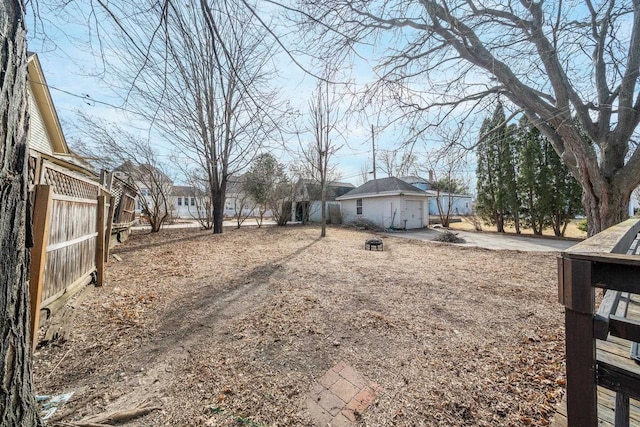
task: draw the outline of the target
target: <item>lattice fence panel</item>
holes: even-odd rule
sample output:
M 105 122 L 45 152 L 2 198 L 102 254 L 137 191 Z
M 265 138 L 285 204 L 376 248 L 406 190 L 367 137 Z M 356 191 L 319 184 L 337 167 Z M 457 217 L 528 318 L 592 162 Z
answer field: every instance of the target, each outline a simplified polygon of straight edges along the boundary
M 44 184 L 51 185 L 53 189 L 54 193 L 62 195 L 84 199 L 96 199 L 99 194 L 99 184 L 75 177 L 67 172 L 66 173 L 55 168 L 49 165 L 43 165 L 43 178 L 40 183 Z

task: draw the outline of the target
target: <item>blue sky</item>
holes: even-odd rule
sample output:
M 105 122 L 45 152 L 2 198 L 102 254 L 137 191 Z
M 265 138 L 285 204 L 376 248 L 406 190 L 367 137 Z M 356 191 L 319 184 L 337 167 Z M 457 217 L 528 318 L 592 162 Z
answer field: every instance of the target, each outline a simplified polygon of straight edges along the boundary
M 86 45 L 88 30 L 86 23 L 77 19 L 72 9 L 58 17 L 50 14 L 38 21 L 31 20 L 29 50 L 38 53 L 59 117 L 68 140 L 72 143 L 75 136 L 82 137 L 73 127 L 78 111 L 129 126 L 136 132 L 145 132 L 146 124 L 122 107 L 121 97 L 101 79 L 104 64 L 90 50 L 82 47 Z M 376 131 L 375 140 L 378 153 L 385 150 L 394 151 L 403 140 L 404 129 L 401 122 L 392 123 L 393 117 L 372 110 L 369 117 L 351 118 L 343 123 L 341 132 L 343 136 L 335 138 L 341 147 L 334 157 L 340 180 L 358 184 L 361 180 L 361 168 L 366 163 L 371 164 L 372 153 L 371 134 L 371 123 Z M 277 57 L 281 76 L 275 85 L 280 87 L 284 98 L 304 114 L 308 108 L 308 101 L 317 81 L 298 67 L 284 53 Z M 375 77 L 371 65 L 364 58 L 355 58 L 349 68 L 345 70 L 348 80 L 357 82 L 356 87 L 360 88 Z M 425 144 L 417 144 L 413 152 L 420 157 L 427 156 L 429 148 L 439 145 L 439 137 L 434 134 L 425 136 Z M 159 142 L 156 148 L 166 160 L 177 153 L 168 142 Z M 283 162 L 291 161 L 291 154 L 284 150 L 275 153 Z M 297 138 L 292 136 L 288 144 L 289 151 L 296 151 L 299 147 Z M 370 47 L 364 47 L 361 53 L 368 57 L 375 56 Z M 341 109 L 345 110 L 352 99 L 344 96 Z M 464 170 L 469 175 L 473 175 L 473 165 Z M 379 171 L 378 178 L 385 175 Z M 307 119 L 302 119 L 302 124 L 307 123 Z

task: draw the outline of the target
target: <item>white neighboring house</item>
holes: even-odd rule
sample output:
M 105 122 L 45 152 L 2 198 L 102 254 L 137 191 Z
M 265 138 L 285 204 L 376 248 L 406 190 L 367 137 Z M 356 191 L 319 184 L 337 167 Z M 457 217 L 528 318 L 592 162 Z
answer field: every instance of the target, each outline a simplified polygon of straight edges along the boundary
M 292 208 L 292 221 L 305 222 L 321 222 L 322 198 L 322 190 L 320 185 L 317 180 L 309 179 L 299 179 L 294 188 L 294 198 Z M 326 204 L 327 222 L 337 224 L 341 223 L 340 212 L 340 202 L 336 201 L 338 197 L 347 193 L 356 187 L 352 184 L 343 182 L 331 181 L 326 184 L 327 188 Z
M 156 197 L 163 193 L 169 199 L 168 207 L 171 211 L 171 202 L 170 198 L 173 185 L 173 181 L 164 173 L 150 164 L 145 164 L 135 165 L 128 160 L 114 169 L 115 176 L 126 181 L 129 177 L 133 180 L 134 184 L 138 190 L 138 194 L 136 198 L 136 216 L 139 216 L 144 211 L 144 204 L 141 198 L 145 199 L 151 211 L 155 209 L 155 203 L 153 199 L 152 189 L 148 188 L 151 182 L 157 184 Z M 159 206 L 159 210 L 164 210 L 164 206 Z
M 426 180 L 417 176 L 407 176 L 398 178 L 428 193 L 430 197 L 429 200 L 428 214 L 434 216 L 439 215 L 438 202 L 440 202 L 442 209 L 446 212 L 450 206 L 449 211 L 450 215 L 470 215 L 473 211 L 473 197 L 470 195 L 456 194 L 445 192 L 439 192 L 433 189 L 432 181 Z
M 248 217 L 253 215 L 256 211 L 254 204 L 247 195 L 243 189 L 243 185 L 244 175 L 240 175 L 238 176 L 230 177 L 227 183 L 224 208 L 224 216 L 232 218 L 240 214 L 241 217 Z
M 224 208 L 224 216 L 232 218 L 238 216 L 246 218 L 251 217 L 260 217 L 259 208 L 253 200 L 252 198 L 247 195 L 243 188 L 244 179 L 246 179 L 246 174 L 230 177 L 227 184 Z M 269 218 L 273 216 L 272 210 L 267 210 L 262 217 Z
M 398 178 L 388 177 L 370 181 L 356 188 L 337 198 L 341 205 L 341 210 L 344 223 L 356 222 L 360 219 L 366 219 L 385 229 L 414 229 L 427 227 L 429 222 L 428 210 L 429 198 L 428 193 Z
M 195 187 L 189 186 L 180 186 L 174 185 L 172 189 L 170 199 L 171 203 L 170 208 L 170 213 L 173 218 L 188 219 L 196 219 L 206 217 L 206 209 L 208 197 Z

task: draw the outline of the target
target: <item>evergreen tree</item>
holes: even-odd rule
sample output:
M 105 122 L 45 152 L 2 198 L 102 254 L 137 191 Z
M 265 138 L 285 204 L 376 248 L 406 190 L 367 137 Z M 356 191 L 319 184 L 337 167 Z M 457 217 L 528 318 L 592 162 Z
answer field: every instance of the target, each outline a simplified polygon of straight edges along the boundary
M 582 188 L 559 157 L 548 140 L 544 137 L 544 150 L 547 161 L 550 178 L 551 197 L 550 197 L 548 210 L 550 219 L 550 223 L 554 231 L 555 236 L 564 236 L 568 224 L 574 216 L 583 212 L 582 202 Z
M 505 220 L 513 222 L 517 235 L 521 233 L 520 220 L 520 214 L 521 206 L 517 184 L 517 176 L 518 172 L 517 163 L 518 153 L 520 149 L 519 141 L 516 136 L 517 134 L 517 126 L 511 125 L 506 128 L 505 136 L 500 140 L 501 164 L 501 170 L 502 176 L 500 182 L 500 190 L 503 194 L 502 199 L 504 204 L 505 214 Z
M 243 185 L 243 189 L 257 205 L 260 216 L 259 224 L 261 225 L 263 216 L 267 210 L 271 210 L 273 215 L 277 217 L 278 222 L 281 222 L 279 217 L 282 212 L 281 206 L 284 200 L 290 197 L 291 187 L 284 165 L 277 161 L 277 160 L 271 153 L 265 153 L 259 155 L 254 161 L 250 169 L 245 175 Z
M 477 212 L 484 220 L 496 226 L 498 232 L 504 232 L 504 227 L 507 220 L 512 219 L 519 232 L 519 202 L 516 189 L 516 173 L 514 159 L 514 152 L 515 142 L 513 138 L 513 127 L 506 126 L 503 106 L 499 103 L 490 119 L 485 119 L 480 130 L 481 139 L 477 147 Z
M 549 217 L 550 201 L 553 191 L 550 185 L 550 172 L 547 164 L 546 155 L 543 151 L 544 138 L 537 129 L 524 116 L 520 121 L 518 128 L 518 137 L 521 149 L 519 153 L 518 188 L 522 205 L 522 219 L 525 226 L 532 229 L 535 235 L 542 235 L 543 229 L 549 225 Z

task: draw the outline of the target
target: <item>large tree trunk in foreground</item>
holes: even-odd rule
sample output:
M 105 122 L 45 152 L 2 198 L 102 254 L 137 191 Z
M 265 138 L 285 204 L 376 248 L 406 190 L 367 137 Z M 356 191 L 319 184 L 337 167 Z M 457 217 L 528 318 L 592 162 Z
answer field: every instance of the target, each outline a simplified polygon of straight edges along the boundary
M 592 236 L 612 226 L 625 220 L 629 217 L 629 204 L 631 192 L 620 185 L 607 185 L 602 192 L 598 194 L 594 193 L 592 188 L 588 189 L 592 191 L 586 190 L 583 184 L 583 195 L 582 200 L 587 218 L 588 228 L 588 235 Z
M 0 296 L 0 349 L 2 382 L 0 386 L 0 426 L 36 426 L 41 424 L 36 409 L 32 386 L 29 336 L 29 290 L 27 281 L 29 254 L 26 246 L 28 181 L 27 158 L 27 100 L 26 35 L 24 10 L 21 1 L 0 1 L 0 198 Z

